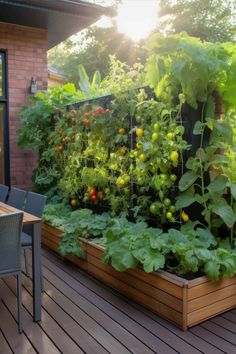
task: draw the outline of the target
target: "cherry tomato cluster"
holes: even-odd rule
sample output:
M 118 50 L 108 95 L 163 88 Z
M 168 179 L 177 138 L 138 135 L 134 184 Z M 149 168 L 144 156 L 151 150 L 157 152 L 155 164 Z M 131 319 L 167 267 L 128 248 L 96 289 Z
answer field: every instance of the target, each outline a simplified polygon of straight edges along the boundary
M 101 106 L 100 106 L 94 110 L 91 110 L 91 105 L 85 105 L 85 109 L 89 109 L 90 111 L 85 112 L 84 115 L 83 125 L 87 127 L 89 127 L 91 124 L 91 119 L 94 119 L 98 117 L 99 115 L 106 114 L 110 113 L 110 109 L 108 108 L 104 110 Z
M 86 193 L 84 200 L 85 201 L 90 201 L 94 203 L 97 202 L 103 202 L 105 197 L 103 192 L 101 191 L 97 191 L 97 189 L 93 187 L 88 189 L 88 193 Z

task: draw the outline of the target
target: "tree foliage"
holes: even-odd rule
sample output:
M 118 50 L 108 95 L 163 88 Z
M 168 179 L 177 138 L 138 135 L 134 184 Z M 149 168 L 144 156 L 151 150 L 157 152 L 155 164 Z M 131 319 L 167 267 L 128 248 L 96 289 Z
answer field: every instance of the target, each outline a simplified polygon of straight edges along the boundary
M 70 39 L 66 41 L 60 46 L 53 49 L 49 52 L 49 63 L 59 68 L 65 74 L 68 81 L 75 83 L 77 85 L 79 81 L 79 64 L 82 64 L 85 68 L 88 75 L 91 78 L 95 71 L 95 67 L 100 72 L 102 77 L 106 76 L 108 73 L 110 64 L 109 57 L 111 55 L 115 55 L 117 59 L 129 65 L 131 65 L 140 60 L 143 62 L 145 57 L 145 53 L 141 46 L 136 44 L 128 37 L 118 32 L 115 24 L 109 28 L 102 28 L 94 26 L 87 29 L 84 33 L 74 44 Z
M 167 34 L 175 33 L 179 33 L 183 31 L 187 32 L 190 36 L 198 37 L 204 40 L 215 42 L 231 41 L 236 39 L 236 24 L 235 20 L 236 10 L 236 4 L 234 0 L 177 0 L 179 1 L 171 0 L 160 0 L 160 7 L 159 16 L 162 17 L 157 29 Z

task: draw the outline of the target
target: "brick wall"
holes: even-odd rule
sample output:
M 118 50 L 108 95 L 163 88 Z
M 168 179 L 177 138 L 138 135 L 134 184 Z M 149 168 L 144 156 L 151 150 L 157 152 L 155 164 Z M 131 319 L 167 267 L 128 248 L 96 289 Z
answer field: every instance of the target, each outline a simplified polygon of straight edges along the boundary
M 31 179 L 32 172 L 37 164 L 36 154 L 30 151 L 24 151 L 17 146 L 16 141 L 16 131 L 19 126 L 19 111 L 23 104 L 27 101 L 28 93 L 28 88 L 30 84 L 31 77 L 36 78 L 38 90 L 47 88 L 47 30 L 2 23 L 0 21 L 0 49 L 7 49 L 8 55 L 8 83 L 9 105 L 10 150 L 10 161 L 11 185 L 29 189 L 32 184 Z

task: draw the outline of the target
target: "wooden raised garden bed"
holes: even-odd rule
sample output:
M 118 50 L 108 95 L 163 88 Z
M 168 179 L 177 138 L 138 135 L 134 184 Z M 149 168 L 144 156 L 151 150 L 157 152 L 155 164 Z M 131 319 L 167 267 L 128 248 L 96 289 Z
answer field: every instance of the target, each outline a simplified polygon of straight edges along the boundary
M 196 324 L 204 321 L 223 312 L 227 311 L 236 306 L 236 276 L 227 279 L 223 279 L 217 282 L 213 282 L 204 276 L 191 280 L 184 279 L 164 271 L 160 271 L 152 273 L 146 273 L 140 269 L 131 270 L 121 273 L 114 270 L 111 266 L 102 264 L 100 258 L 103 251 L 103 247 L 95 245 L 88 241 L 83 240 L 85 252 L 85 259 L 80 259 L 73 256 L 64 257 L 69 260 L 96 278 L 133 300 L 168 320 L 176 324 L 184 330 Z M 42 227 L 42 243 L 57 253 L 60 242 L 61 230 L 44 223 Z

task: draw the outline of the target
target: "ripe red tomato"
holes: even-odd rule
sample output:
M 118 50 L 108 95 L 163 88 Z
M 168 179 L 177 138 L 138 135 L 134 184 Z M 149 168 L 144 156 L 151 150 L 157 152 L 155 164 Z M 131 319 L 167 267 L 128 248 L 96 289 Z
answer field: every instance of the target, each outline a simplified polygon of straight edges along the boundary
M 110 113 L 110 109 L 108 107 L 105 111 L 106 113 Z
M 90 195 L 90 200 L 93 202 L 97 201 L 97 196 L 95 194 L 91 194 L 93 195 Z
M 91 123 L 89 119 L 85 119 L 83 122 L 83 123 L 85 126 L 89 126 Z
M 96 192 L 96 188 L 91 188 L 89 191 L 89 195 L 91 196 L 92 195 L 96 195 L 97 191 Z
M 98 107 L 97 110 L 98 113 L 103 113 L 103 108 L 102 107 Z

